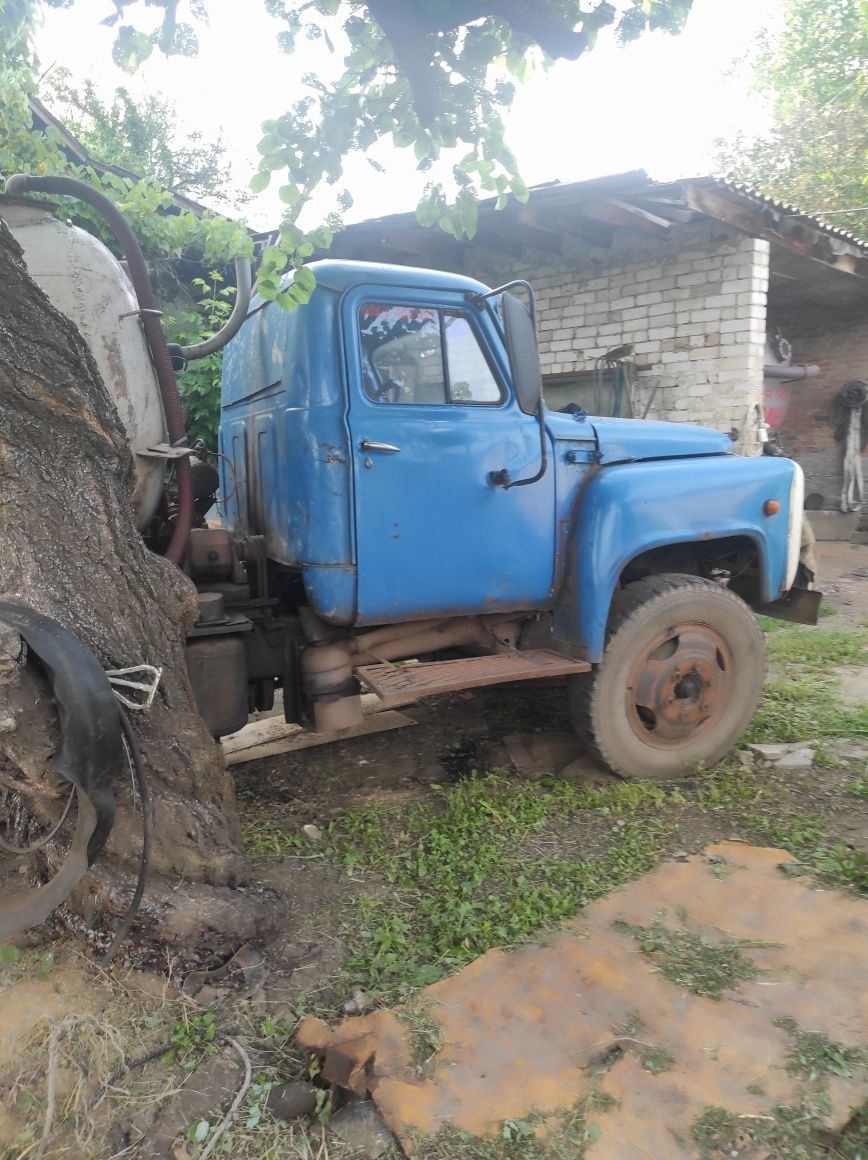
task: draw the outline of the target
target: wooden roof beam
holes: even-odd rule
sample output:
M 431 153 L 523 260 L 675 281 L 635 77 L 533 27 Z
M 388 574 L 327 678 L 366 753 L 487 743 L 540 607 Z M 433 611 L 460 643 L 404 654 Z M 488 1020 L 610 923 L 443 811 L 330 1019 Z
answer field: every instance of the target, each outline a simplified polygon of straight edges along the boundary
M 467 241 L 460 242 L 448 236 L 442 231 L 432 227 L 413 232 L 401 230 L 389 235 L 387 240 L 391 244 L 408 252 L 416 258 L 428 263 L 439 265 L 462 266 L 465 260 Z
M 370 238 L 355 240 L 350 236 L 338 234 L 333 241 L 331 249 L 322 256 L 352 260 L 391 263 L 402 265 L 418 265 L 418 256 L 410 251 L 388 243 L 384 239 Z
M 593 197 L 581 200 L 580 212 L 595 220 L 601 221 L 613 226 L 627 229 L 657 237 L 667 237 L 671 229 L 671 223 L 666 219 L 643 208 L 612 198 Z
M 509 236 L 531 248 L 553 255 L 560 255 L 563 250 L 562 234 L 552 229 L 542 227 L 534 223 L 530 224 L 511 214 L 504 220 L 504 230 L 508 231 Z
M 498 230 L 488 225 L 482 225 L 477 228 L 474 238 L 470 239 L 470 244 L 504 254 L 519 261 L 524 255 L 522 243 L 507 236 L 508 228 L 502 233 Z
M 517 220 L 526 225 L 576 239 L 585 243 L 609 249 L 613 240 L 613 230 L 604 224 L 580 219 L 573 214 L 561 213 L 542 213 L 528 206 L 520 208 L 515 215 Z
M 691 208 L 751 236 L 764 239 L 808 259 L 845 274 L 868 279 L 868 258 L 852 251 L 856 248 L 842 241 L 837 245 L 835 239 L 803 220 L 783 215 L 772 207 L 759 207 L 689 182 L 686 189 L 686 201 Z

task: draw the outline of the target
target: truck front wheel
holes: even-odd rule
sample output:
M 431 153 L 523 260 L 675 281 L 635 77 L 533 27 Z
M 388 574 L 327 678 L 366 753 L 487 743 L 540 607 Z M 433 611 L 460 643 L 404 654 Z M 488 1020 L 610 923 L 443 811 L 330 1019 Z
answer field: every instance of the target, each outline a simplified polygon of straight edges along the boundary
M 662 780 L 690 774 L 698 763 L 713 765 L 731 749 L 749 725 L 761 697 L 765 673 L 765 653 L 762 633 L 751 611 L 737 595 L 713 582 L 690 575 L 668 574 L 635 581 L 616 593 L 611 604 L 604 661 L 593 671 L 569 679 L 570 710 L 574 728 L 594 756 L 615 773 L 631 777 Z

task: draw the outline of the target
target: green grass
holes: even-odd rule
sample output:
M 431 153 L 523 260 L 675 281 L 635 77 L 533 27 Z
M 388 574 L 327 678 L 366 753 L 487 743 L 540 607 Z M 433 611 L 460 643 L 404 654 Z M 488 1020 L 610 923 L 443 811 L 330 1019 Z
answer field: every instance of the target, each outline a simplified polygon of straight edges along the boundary
M 666 1048 L 654 1045 L 638 1045 L 636 1054 L 641 1066 L 651 1074 L 656 1075 L 670 1071 L 674 1064 L 674 1057 Z
M 397 1010 L 396 1014 L 407 1030 L 414 1070 L 421 1079 L 428 1076 L 434 1071 L 434 1060 L 442 1045 L 443 1028 L 431 1015 L 431 1002 L 426 999 L 425 992 L 417 992 L 410 1000 Z
M 868 1049 L 845 1045 L 832 1040 L 820 1033 L 805 1031 L 792 1018 L 782 1017 L 774 1021 L 774 1025 L 785 1031 L 791 1041 L 787 1054 L 785 1067 L 789 1074 L 803 1077 L 811 1081 L 831 1075 L 848 1079 L 859 1074 L 868 1074 Z
M 304 849 L 310 850 L 312 842 L 295 829 L 288 831 L 286 822 L 274 817 L 274 807 L 270 804 L 267 811 L 247 810 L 242 831 L 243 846 L 247 854 L 253 857 L 278 858 L 288 851 L 298 852 Z
M 721 1160 L 726 1156 L 761 1155 L 769 1160 L 864 1160 L 868 1154 L 868 1103 L 856 1110 L 848 1124 L 838 1133 L 831 1133 L 826 1125 L 831 1102 L 821 1085 L 805 1088 L 794 1102 L 775 1106 L 760 1114 L 738 1114 L 719 1106 L 709 1106 L 693 1124 L 691 1134 L 699 1149 L 702 1160 Z
M 762 702 L 745 740 L 749 742 L 793 742 L 802 740 L 816 742 L 835 737 L 868 737 L 868 706 L 847 707 L 840 704 L 837 693 L 839 681 L 830 671 L 841 666 L 864 663 L 867 659 L 868 633 L 863 627 L 848 630 L 811 628 L 781 623 L 775 629 L 767 628 L 766 639 L 770 676 L 766 684 Z
M 704 935 L 686 929 L 674 930 L 666 926 L 660 918 L 646 926 L 633 925 L 619 920 L 613 925 L 617 931 L 638 941 L 642 953 L 651 958 L 656 968 L 668 979 L 694 993 L 717 1000 L 721 999 L 725 990 L 734 990 L 743 982 L 756 978 L 762 970 L 744 953 L 746 949 L 770 945 L 758 941 L 725 939 L 715 942 Z
M 860 663 L 866 659 L 866 645 L 868 641 L 868 634 L 863 628 L 832 629 L 783 624 L 781 630 L 767 635 L 767 649 L 770 666 L 797 665 L 801 671 L 822 674 L 831 666 Z
M 593 1092 L 569 1108 L 564 1108 L 544 1115 L 532 1110 L 524 1119 L 503 1121 L 492 1138 L 482 1139 L 447 1126 L 433 1136 L 414 1138 L 414 1160 L 585 1160 L 589 1145 L 597 1141 L 605 1132 L 605 1111 L 617 1105 L 617 1099 L 605 1093 Z
M 868 776 L 863 776 L 853 781 L 848 787 L 848 793 L 855 797 L 868 801 Z
M 842 842 L 834 840 L 823 823 L 797 815 L 786 817 L 776 816 L 770 812 L 752 812 L 745 815 L 745 820 L 757 839 L 786 850 L 800 860 L 797 866 L 784 865 L 784 872 L 797 875 L 809 871 L 823 883 L 834 888 L 852 891 L 860 895 L 868 895 L 868 854 L 854 849 Z
M 491 774 L 441 789 L 433 802 L 391 811 L 371 808 L 342 814 L 330 827 L 327 849 L 352 875 L 375 876 L 388 888 L 374 896 L 363 893 L 356 902 L 354 933 L 355 952 L 347 965 L 350 974 L 367 989 L 396 996 L 457 969 L 492 947 L 515 945 L 575 914 L 584 904 L 655 866 L 663 851 L 669 827 L 658 815 L 667 795 L 657 786 L 631 783 L 593 792 L 551 779 L 530 785 Z M 606 837 L 606 851 L 595 858 L 567 858 L 546 851 L 557 846 L 557 828 L 579 814 L 597 814 Z
M 169 1050 L 163 1055 L 163 1063 L 180 1062 L 186 1070 L 192 1070 L 200 1063 L 203 1056 L 217 1051 L 217 1026 L 214 1013 L 210 1011 L 200 1014 L 191 1012 L 184 1006 L 180 1017 L 171 1030 Z
M 820 1093 L 805 1096 L 795 1104 L 774 1106 L 769 1112 L 757 1115 L 737 1114 L 719 1106 L 707 1108 L 692 1126 L 692 1137 L 699 1146 L 702 1160 L 719 1160 L 724 1156 L 761 1155 L 771 1160 L 824 1160 L 845 1155 L 837 1151 L 830 1151 L 823 1121 L 829 1109 L 828 1097 Z

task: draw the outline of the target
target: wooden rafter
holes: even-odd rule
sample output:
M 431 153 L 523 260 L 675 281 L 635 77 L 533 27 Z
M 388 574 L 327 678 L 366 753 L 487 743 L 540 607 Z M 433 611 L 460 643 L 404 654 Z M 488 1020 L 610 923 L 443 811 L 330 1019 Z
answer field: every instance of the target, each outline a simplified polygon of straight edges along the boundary
M 562 234 L 554 230 L 520 220 L 517 216 L 509 215 L 504 222 L 504 229 L 512 237 L 532 248 L 554 255 L 560 255 L 563 250 Z
M 695 183 L 686 183 L 685 201 L 691 209 L 709 216 L 753 237 L 761 238 L 801 256 L 843 273 L 868 279 L 868 258 L 858 253 L 855 247 L 843 241 L 839 242 L 803 219 L 783 214 L 770 205 L 759 206 L 755 203 L 712 190 Z
M 522 207 L 516 214 L 517 219 L 524 224 L 576 239 L 589 244 L 609 249 L 613 240 L 613 230 L 609 226 L 586 219 L 582 219 L 575 214 L 561 211 L 555 213 L 547 212 L 543 214 L 529 207 Z
M 614 226 L 624 228 L 657 237 L 667 237 L 671 229 L 671 222 L 649 210 L 612 198 L 592 197 L 581 200 L 581 212 L 592 218 Z
M 509 229 L 485 224 L 481 224 L 471 240 L 472 244 L 503 254 L 517 260 L 523 257 L 523 247 L 520 241 L 509 236 Z
M 340 234 L 335 239 L 329 252 L 323 256 L 355 260 L 372 261 L 399 264 L 399 265 L 418 264 L 418 257 L 411 252 L 394 244 L 389 244 L 388 240 L 373 237 L 362 240 L 355 240 Z
M 416 231 L 402 230 L 388 236 L 388 242 L 393 246 L 405 251 L 415 260 L 421 259 L 428 263 L 434 263 L 438 265 L 447 264 L 453 266 L 461 266 L 464 261 L 467 244 L 466 240 L 460 242 L 449 237 L 440 230 L 420 228 Z

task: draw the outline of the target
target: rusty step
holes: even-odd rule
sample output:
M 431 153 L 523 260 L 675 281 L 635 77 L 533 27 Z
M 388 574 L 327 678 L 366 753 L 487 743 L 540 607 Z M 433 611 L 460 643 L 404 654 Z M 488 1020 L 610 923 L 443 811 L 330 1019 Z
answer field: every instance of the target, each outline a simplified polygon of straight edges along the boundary
M 427 662 L 396 664 L 386 662 L 357 667 L 354 674 L 381 698 L 384 707 L 407 703 L 408 699 L 519 680 L 562 676 L 589 671 L 591 666 L 586 662 L 574 660 L 550 650 L 513 651 L 476 657 Z

